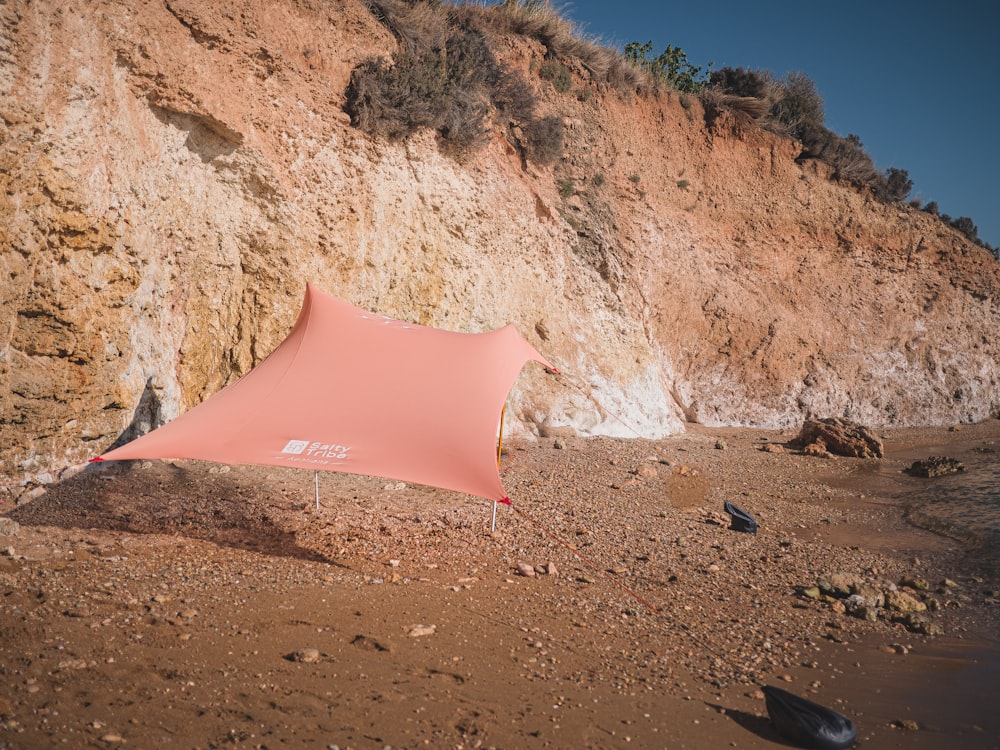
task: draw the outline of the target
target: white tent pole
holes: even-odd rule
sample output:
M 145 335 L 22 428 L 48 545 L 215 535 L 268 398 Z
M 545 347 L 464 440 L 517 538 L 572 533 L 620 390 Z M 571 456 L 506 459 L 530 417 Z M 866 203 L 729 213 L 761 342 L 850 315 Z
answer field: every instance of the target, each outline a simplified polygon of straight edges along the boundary
M 318 476 L 319 472 L 315 469 L 314 475 L 315 497 L 315 506 L 316 510 L 319 510 L 319 499 Z
M 496 522 L 497 503 L 494 499 L 493 504 L 492 515 L 491 530 L 491 534 L 495 532 Z

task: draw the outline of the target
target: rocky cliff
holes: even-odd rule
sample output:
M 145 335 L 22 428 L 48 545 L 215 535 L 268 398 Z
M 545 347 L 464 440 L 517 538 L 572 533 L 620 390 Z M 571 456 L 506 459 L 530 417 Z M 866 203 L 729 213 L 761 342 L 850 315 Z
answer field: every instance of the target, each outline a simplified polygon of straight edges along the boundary
M 289 332 L 308 281 L 359 306 L 393 317 L 455 330 L 482 331 L 512 322 L 567 375 L 560 380 L 529 366 L 510 395 L 511 431 L 658 436 L 681 431 L 685 424 L 791 426 L 807 415 L 848 417 L 873 425 L 937 424 L 984 419 L 1000 408 L 1000 263 L 933 217 L 900 205 L 889 206 L 834 180 L 823 163 L 799 160 L 799 145 L 725 113 L 708 119 L 696 98 L 622 92 L 592 80 L 586 68 L 569 63 L 573 86 L 562 94 L 536 74 L 547 49 L 532 39 L 499 35 L 490 44 L 508 68 L 521 70 L 535 90 L 541 112 L 562 118 L 564 151 L 550 167 L 527 160 L 503 127 L 465 160 L 443 154 L 431 131 L 394 144 L 354 129 L 343 105 L 351 71 L 364 59 L 394 51 L 397 40 L 361 0 L 145 0 L 0 0 L 0 471 L 15 483 L 79 463 L 127 435 L 158 425 L 202 400 L 258 363 Z

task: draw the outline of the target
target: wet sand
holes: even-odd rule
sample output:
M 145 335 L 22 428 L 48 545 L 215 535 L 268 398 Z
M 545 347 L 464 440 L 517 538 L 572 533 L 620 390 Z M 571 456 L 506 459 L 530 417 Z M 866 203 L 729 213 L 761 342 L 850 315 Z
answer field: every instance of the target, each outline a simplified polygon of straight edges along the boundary
M 1000 748 L 1000 609 L 995 569 L 974 549 L 906 522 L 904 498 L 926 481 L 901 473 L 917 457 L 961 453 L 1000 437 L 1000 422 L 993 420 L 953 432 L 942 429 L 885 431 L 887 457 L 880 461 L 808 458 L 783 447 L 794 433 L 695 427 L 685 435 L 660 441 L 569 438 L 507 443 L 502 475 L 515 505 L 497 509 L 497 532 L 490 534 L 490 502 L 372 477 L 320 476 L 321 508 L 314 509 L 312 474 L 264 467 L 223 467 L 187 461 L 103 466 L 75 475 L 21 506 L 0 505 L 0 512 L 19 525 L 0 538 L 0 747 L 300 747 L 379 748 L 788 747 L 769 725 L 759 686 L 772 683 L 840 711 L 856 721 L 861 746 L 884 748 Z M 942 607 L 926 615 L 943 633 L 922 636 L 887 618 L 867 622 L 802 594 L 819 576 L 840 572 L 882 585 L 923 578 Z M 756 536 L 729 530 L 723 499 L 750 511 L 761 525 Z M 538 566 L 538 575 L 521 576 L 518 565 Z

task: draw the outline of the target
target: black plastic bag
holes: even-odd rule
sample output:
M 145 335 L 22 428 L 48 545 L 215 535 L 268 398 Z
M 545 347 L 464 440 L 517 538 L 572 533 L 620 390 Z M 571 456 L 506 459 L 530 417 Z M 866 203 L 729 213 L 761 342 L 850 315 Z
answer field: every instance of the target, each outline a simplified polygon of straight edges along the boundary
M 753 517 L 748 513 L 740 508 L 724 500 L 724 509 L 731 517 L 731 522 L 730 529 L 750 533 L 756 533 L 757 529 L 757 523 Z
M 776 730 L 785 738 L 804 748 L 819 750 L 839 750 L 853 746 L 857 733 L 854 724 L 841 714 L 776 687 L 767 686 L 762 688 L 765 695 L 767 712 Z

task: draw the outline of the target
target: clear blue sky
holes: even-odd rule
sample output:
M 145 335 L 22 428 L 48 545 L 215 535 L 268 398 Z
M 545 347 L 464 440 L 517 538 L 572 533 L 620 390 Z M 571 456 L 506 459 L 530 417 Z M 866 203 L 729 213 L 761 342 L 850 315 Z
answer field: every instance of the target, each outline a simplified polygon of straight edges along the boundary
M 682 48 L 692 65 L 768 70 L 780 78 L 792 70 L 809 76 L 825 103 L 826 127 L 842 136 L 856 134 L 880 171 L 891 167 L 906 170 L 914 184 L 910 198 L 937 202 L 941 213 L 972 218 L 981 239 L 994 247 L 1000 246 L 1000 4 L 992 0 L 959 0 L 948 3 L 923 0 L 843 0 L 839 2 L 788 2 L 776 0 L 728 0 L 671 2 L 662 0 L 579 0 L 564 4 L 555 0 L 562 16 L 573 20 L 584 35 L 621 50 L 627 42 L 653 42 L 655 56 L 669 44 Z

